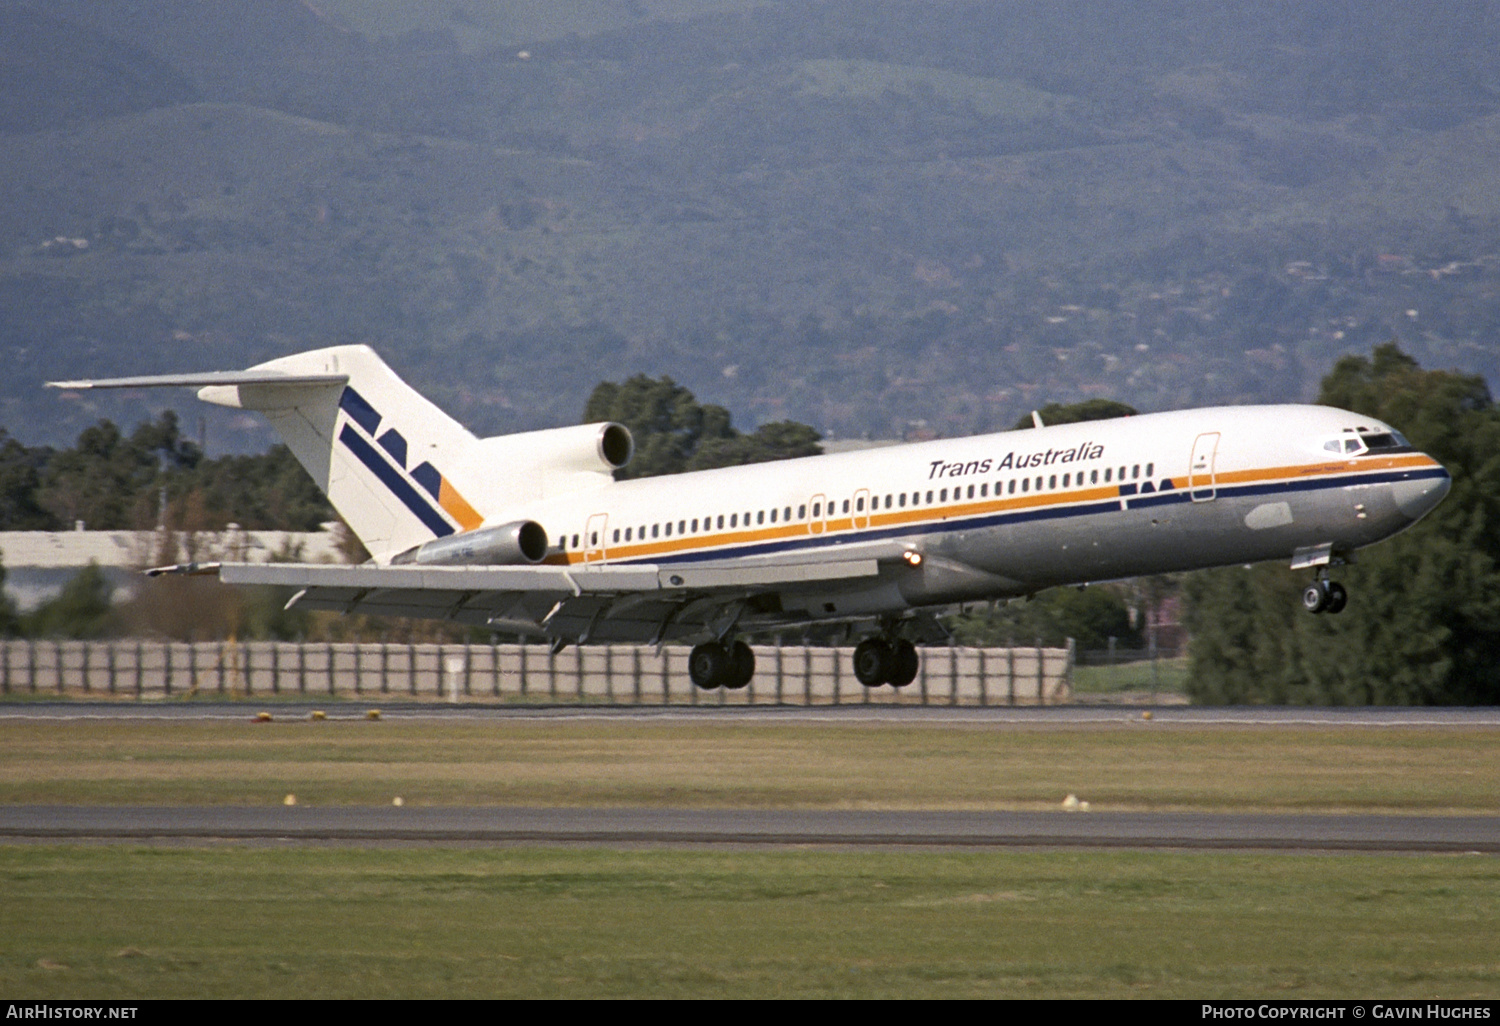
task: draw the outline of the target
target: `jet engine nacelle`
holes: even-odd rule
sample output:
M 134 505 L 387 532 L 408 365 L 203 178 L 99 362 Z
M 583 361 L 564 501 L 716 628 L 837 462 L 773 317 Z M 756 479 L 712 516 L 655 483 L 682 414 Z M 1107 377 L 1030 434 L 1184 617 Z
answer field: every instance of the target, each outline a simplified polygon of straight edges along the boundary
M 568 493 L 601 488 L 613 482 L 613 472 L 625 466 L 633 455 L 634 445 L 630 430 L 619 423 L 605 422 L 485 438 L 442 468 L 475 508 L 503 509 Z
M 433 540 L 399 554 L 392 559 L 392 564 L 445 565 L 511 565 L 539 563 L 546 554 L 548 541 L 545 529 L 534 521 L 524 520 L 498 526 L 479 529 Z

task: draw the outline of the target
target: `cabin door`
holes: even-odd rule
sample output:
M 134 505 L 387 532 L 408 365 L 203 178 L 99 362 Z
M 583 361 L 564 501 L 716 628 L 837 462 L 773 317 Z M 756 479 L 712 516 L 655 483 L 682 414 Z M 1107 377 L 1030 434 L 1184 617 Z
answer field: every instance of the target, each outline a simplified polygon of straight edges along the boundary
M 607 541 L 606 537 L 607 523 L 607 514 L 601 513 L 590 516 L 588 521 L 583 546 L 585 564 L 601 562 L 607 558 Z
M 1215 465 L 1217 448 L 1221 435 L 1217 432 L 1199 434 L 1194 443 L 1190 465 L 1188 485 L 1191 501 L 1196 502 L 1212 501 L 1216 496 L 1216 486 Z

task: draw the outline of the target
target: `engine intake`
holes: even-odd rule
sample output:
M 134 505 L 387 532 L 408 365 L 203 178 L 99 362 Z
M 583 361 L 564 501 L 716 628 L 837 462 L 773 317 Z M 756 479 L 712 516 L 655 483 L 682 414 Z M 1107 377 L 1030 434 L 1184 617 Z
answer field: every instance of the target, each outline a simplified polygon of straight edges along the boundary
M 548 541 L 545 529 L 534 521 L 525 520 L 488 528 L 483 528 L 434 540 L 401 553 L 391 559 L 392 565 L 511 565 L 539 563 L 546 555 Z

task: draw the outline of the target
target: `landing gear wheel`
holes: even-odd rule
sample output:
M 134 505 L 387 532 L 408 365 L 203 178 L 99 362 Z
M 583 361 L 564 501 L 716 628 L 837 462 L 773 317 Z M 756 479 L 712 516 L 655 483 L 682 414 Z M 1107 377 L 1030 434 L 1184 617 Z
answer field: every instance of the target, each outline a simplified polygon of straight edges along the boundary
M 900 688 L 909 684 L 916 678 L 919 668 L 919 658 L 914 644 L 906 640 L 898 640 L 892 648 L 892 670 L 888 681 L 893 687 Z
M 755 657 L 749 646 L 744 641 L 735 641 L 728 647 L 729 661 L 723 684 L 728 689 L 738 689 L 746 687 L 754 675 L 755 665 Z
M 1322 612 L 1329 606 L 1329 596 L 1324 586 L 1323 582 L 1319 581 L 1307 586 L 1302 593 L 1302 602 L 1306 610 L 1310 613 L 1317 614 Z
M 856 647 L 853 657 L 854 674 L 861 684 L 867 687 L 875 687 L 887 683 L 892 676 L 894 668 L 894 657 L 890 646 L 883 639 L 871 638 L 862 642 Z
M 1339 582 L 1326 582 L 1325 589 L 1327 593 L 1327 602 L 1325 611 L 1331 615 L 1340 613 L 1345 607 L 1348 599 L 1347 590 Z
M 718 642 L 707 642 L 694 647 L 689 656 L 689 675 L 694 684 L 702 689 L 713 689 L 721 686 L 731 663 L 730 650 Z

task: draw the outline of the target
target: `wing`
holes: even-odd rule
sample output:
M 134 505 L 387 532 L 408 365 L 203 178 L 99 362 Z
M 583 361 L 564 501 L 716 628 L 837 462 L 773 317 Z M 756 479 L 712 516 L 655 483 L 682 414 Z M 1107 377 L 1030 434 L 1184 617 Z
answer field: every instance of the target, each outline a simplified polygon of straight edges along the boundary
M 737 626 L 761 629 L 802 621 L 806 617 L 778 617 L 782 590 L 856 583 L 879 576 L 879 563 L 870 559 L 755 566 L 658 567 L 654 565 L 475 567 L 357 566 L 227 563 L 162 568 L 151 573 L 216 573 L 227 584 L 284 586 L 300 589 L 291 602 L 301 608 L 376 615 L 443 619 L 505 631 L 544 635 L 557 641 L 582 643 L 683 641 L 720 635 Z

